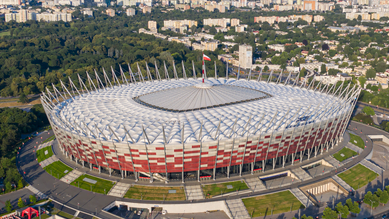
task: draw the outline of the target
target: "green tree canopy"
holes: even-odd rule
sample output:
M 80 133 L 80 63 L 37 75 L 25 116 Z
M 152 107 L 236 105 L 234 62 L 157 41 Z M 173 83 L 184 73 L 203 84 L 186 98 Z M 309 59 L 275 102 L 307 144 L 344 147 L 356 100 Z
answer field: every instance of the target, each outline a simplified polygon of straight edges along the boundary
M 18 201 L 18 205 L 20 209 L 21 208 L 25 206 L 25 204 L 22 199 L 21 196 Z
M 19 102 L 24 103 L 28 103 L 29 101 L 29 100 L 25 93 L 23 92 L 22 92 L 19 97 Z
M 365 106 L 363 109 L 363 111 L 366 115 L 373 116 L 375 115 L 375 113 L 373 109 L 369 106 Z
M 380 199 L 380 203 L 384 205 L 389 201 L 389 196 L 387 191 L 383 191 L 379 197 Z
M 347 199 L 346 202 L 346 204 L 350 211 L 351 212 L 355 214 L 359 214 L 361 210 L 360 211 L 359 205 L 355 200 L 353 203 L 351 199 Z
M 30 194 L 29 199 L 32 204 L 35 204 L 37 200 L 35 195 L 31 195 Z
M 323 212 L 323 219 L 337 219 L 338 217 L 338 216 L 337 212 L 328 207 L 327 206 Z
M 367 70 L 366 73 L 366 78 L 373 78 L 373 80 L 376 76 L 376 71 L 372 68 L 371 68 Z
M 10 213 L 11 212 L 13 208 L 11 204 L 10 200 L 7 200 L 5 203 L 5 208 L 8 213 Z
M 347 205 L 342 205 L 342 204 L 340 201 L 336 206 L 336 211 L 341 217 L 342 218 L 347 218 L 349 213 L 349 210 Z
M 365 84 L 367 80 L 366 79 L 364 76 L 362 76 L 358 78 L 358 80 L 360 83 L 361 87 L 365 88 L 364 87 L 364 83 Z

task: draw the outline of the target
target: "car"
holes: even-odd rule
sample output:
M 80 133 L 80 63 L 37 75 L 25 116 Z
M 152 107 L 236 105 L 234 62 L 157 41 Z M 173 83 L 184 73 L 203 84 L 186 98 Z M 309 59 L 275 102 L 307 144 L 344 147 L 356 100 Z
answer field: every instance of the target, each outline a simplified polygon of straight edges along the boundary
M 140 209 L 137 214 L 138 215 L 140 216 L 142 213 L 142 211 Z
M 383 216 L 382 214 L 382 219 L 386 218 L 386 214 L 384 214 Z

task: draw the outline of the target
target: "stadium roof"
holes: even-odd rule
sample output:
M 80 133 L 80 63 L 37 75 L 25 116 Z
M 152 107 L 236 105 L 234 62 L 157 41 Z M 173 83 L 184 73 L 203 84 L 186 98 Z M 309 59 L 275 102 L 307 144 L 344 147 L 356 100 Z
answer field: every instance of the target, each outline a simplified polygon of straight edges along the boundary
M 193 86 L 180 87 L 162 90 L 136 97 L 135 100 L 139 100 L 139 102 L 147 105 L 162 109 L 175 112 L 181 112 L 199 109 L 203 109 L 237 103 L 261 99 L 268 97 L 270 97 L 270 95 L 254 89 L 230 85 L 204 83 L 200 83 Z
M 306 122 L 317 122 L 333 118 L 349 109 L 350 104 L 342 105 L 343 100 L 335 95 L 330 95 L 316 91 L 298 87 L 261 81 L 228 79 L 221 78 L 217 79 L 212 78 L 206 81 L 213 86 L 200 91 L 195 86 L 201 83 L 201 79 L 191 79 L 166 80 L 115 86 L 88 92 L 55 105 L 51 111 L 55 116 L 51 118 L 57 125 L 76 134 L 88 135 L 88 137 L 121 142 L 127 140 L 126 130 L 131 137 L 128 141 L 132 143 L 165 144 L 177 143 L 202 142 L 235 138 L 272 132 L 278 132 L 290 127 L 302 126 Z M 194 91 L 208 95 L 205 100 Z M 138 96 L 143 101 L 148 104 L 140 104 L 137 100 Z M 206 109 L 194 110 L 194 108 L 205 107 L 214 106 Z M 223 98 L 215 99 L 216 95 L 223 95 Z M 180 109 L 186 109 L 186 111 L 174 112 Z M 160 110 L 166 108 L 172 110 Z M 216 105 L 225 103 L 221 106 Z

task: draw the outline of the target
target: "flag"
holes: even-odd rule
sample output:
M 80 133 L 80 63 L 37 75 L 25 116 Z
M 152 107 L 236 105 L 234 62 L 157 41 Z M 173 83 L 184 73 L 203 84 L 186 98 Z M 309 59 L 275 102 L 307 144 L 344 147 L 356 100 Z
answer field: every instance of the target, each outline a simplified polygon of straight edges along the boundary
M 204 54 L 203 55 L 203 59 L 207 61 L 211 61 L 211 58 L 210 58 Z

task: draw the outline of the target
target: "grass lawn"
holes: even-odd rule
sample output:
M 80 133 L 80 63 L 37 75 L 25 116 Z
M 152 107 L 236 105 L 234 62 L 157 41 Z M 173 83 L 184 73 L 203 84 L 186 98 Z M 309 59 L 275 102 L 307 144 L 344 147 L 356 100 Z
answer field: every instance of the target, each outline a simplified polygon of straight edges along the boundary
M 215 196 L 232 192 L 248 189 L 248 187 L 244 181 L 236 181 L 232 182 L 216 184 L 205 185 L 202 187 L 204 194 L 207 198 L 211 198 L 214 196 Z M 227 186 L 230 185 L 234 188 L 228 190 Z
M 45 143 L 51 141 L 55 139 L 55 135 L 52 136 L 43 141 L 42 143 Z
M 360 164 L 359 164 L 348 170 L 347 171 L 340 173 L 338 176 L 342 179 L 353 188 L 356 190 L 357 189 L 367 184 L 374 179 L 379 175 L 364 166 Z
M 41 219 L 46 219 L 50 217 L 50 216 L 46 214 L 42 214 L 41 217 Z M 34 218 L 31 219 L 39 219 L 39 217 L 34 217 Z M 35 214 L 33 215 L 35 216 Z
M 135 199 L 150 200 L 165 200 L 177 200 L 186 200 L 185 192 L 183 187 L 160 187 L 142 186 L 138 186 L 137 185 L 130 187 L 130 188 L 127 192 L 124 197 L 127 198 Z M 176 190 L 176 193 L 169 193 L 169 190 Z
M 50 147 L 46 147 L 39 150 L 38 149 L 36 153 L 37 157 L 37 161 L 40 162 L 52 156 L 53 154 L 51 147 L 49 146 Z M 47 154 L 45 154 L 45 151 L 47 151 Z
M 300 208 L 304 208 L 303 204 L 289 191 L 285 191 L 257 197 L 242 199 L 243 202 L 249 214 L 253 217 L 258 217 L 268 215 L 270 215 L 273 207 L 273 214 L 288 212 L 292 209 L 293 210 L 297 210 Z
M 365 145 L 362 139 L 362 138 L 357 135 L 351 134 L 350 132 L 349 136 L 350 134 L 350 142 L 355 145 L 363 149 L 365 148 Z
M 57 215 L 68 219 L 72 219 L 74 216 L 70 214 L 66 213 L 62 211 L 61 211 L 57 213 Z
M 10 35 L 10 31 L 2 31 L 4 32 L 0 32 L 0 37 L 5 36 L 6 36 Z
M 342 149 L 338 152 L 333 155 L 334 158 L 341 162 L 353 156 L 357 155 L 357 152 L 354 151 L 348 148 L 344 148 Z M 341 154 L 345 155 L 342 158 Z
M 79 185 L 79 189 L 80 188 L 91 191 L 91 187 L 92 189 L 92 191 L 98 193 L 107 194 L 114 185 L 115 183 L 111 181 L 106 180 L 88 175 L 82 175 L 70 184 L 76 187 Z M 82 180 L 86 178 L 97 181 L 95 184 L 84 181 Z
M 43 168 L 49 173 L 49 174 L 59 179 L 60 179 L 73 170 L 73 169 L 67 166 L 60 161 L 56 161 L 51 164 Z

